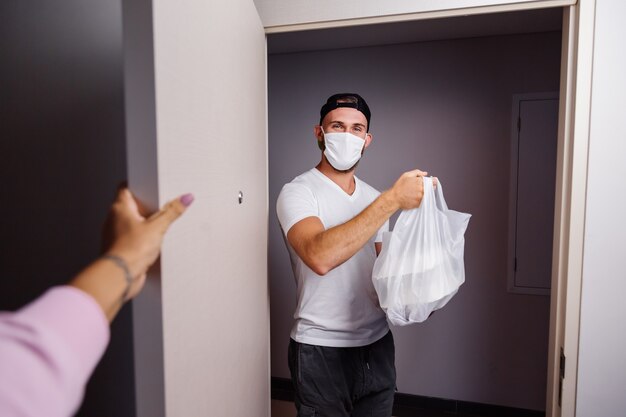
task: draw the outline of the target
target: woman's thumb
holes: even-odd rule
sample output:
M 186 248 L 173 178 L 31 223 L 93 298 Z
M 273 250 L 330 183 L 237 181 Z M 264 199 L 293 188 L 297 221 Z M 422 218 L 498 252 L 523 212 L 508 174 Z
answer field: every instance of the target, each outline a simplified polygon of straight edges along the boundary
M 188 206 L 190 206 L 194 200 L 194 194 L 188 193 L 168 202 L 157 214 L 151 217 L 149 221 L 160 225 L 164 231 L 177 219 L 184 213 Z

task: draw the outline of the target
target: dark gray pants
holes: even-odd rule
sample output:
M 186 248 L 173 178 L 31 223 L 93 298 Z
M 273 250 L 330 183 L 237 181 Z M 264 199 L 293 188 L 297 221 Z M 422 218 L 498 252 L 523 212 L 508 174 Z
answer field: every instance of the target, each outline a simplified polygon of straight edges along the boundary
M 299 417 L 390 417 L 392 412 L 396 375 L 394 362 L 395 352 L 393 337 L 390 330 L 384 337 L 370 345 L 351 348 L 340 348 L 311 345 L 300 343 L 290 340 L 288 355 L 289 366 L 295 393 L 295 402 Z

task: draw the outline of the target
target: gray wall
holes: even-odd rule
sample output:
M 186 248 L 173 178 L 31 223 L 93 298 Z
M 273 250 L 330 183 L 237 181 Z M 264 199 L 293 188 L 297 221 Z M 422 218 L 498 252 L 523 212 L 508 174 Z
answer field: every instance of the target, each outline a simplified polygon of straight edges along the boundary
M 577 417 L 616 417 L 624 415 L 626 407 L 624 392 L 626 385 L 626 335 L 624 323 L 626 316 L 626 304 L 623 299 L 626 292 L 626 273 L 624 269 L 626 222 L 624 215 L 626 200 L 624 181 L 626 177 L 626 130 L 624 126 L 626 83 L 623 74 L 626 67 L 626 51 L 622 45 L 626 35 L 623 18 L 626 13 L 626 4 L 618 1 L 599 0 L 596 4 L 591 113 L 589 147 L 587 195 L 581 305 L 578 379 L 576 413 Z
M 559 91 L 560 32 L 480 38 L 375 47 L 274 55 L 269 56 L 269 140 L 270 216 L 269 263 L 271 303 L 272 376 L 288 377 L 286 351 L 295 303 L 295 286 L 287 254 L 276 220 L 275 202 L 282 185 L 317 163 L 321 157 L 311 130 L 318 121 L 319 108 L 329 94 L 341 91 L 357 91 L 367 99 L 372 111 L 371 130 L 375 137 L 357 172 L 358 176 L 379 189 L 388 188 L 402 172 L 417 167 L 427 170 L 441 179 L 450 208 L 473 214 L 466 236 L 466 282 L 456 297 L 443 309 L 423 324 L 395 329 L 399 392 L 544 410 L 549 316 L 549 297 L 507 294 L 506 256 L 508 217 L 511 100 L 514 93 Z
M 122 68 L 121 4 L 119 0 L 96 1 L 66 0 L 52 2 L 9 0 L 0 3 L 0 169 L 3 184 L 0 188 L 0 237 L 3 243 L 0 257 L 0 310 L 14 309 L 37 296 L 50 286 L 63 283 L 99 253 L 100 229 L 117 184 L 126 177 Z M 112 342 L 87 389 L 85 402 L 79 416 L 134 416 L 134 384 L 130 309 L 126 307 L 112 327 Z

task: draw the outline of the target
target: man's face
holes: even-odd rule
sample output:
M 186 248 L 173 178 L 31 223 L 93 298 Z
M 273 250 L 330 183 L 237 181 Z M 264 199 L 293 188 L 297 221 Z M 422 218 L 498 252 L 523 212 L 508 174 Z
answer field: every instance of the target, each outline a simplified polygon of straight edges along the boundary
M 361 154 L 363 154 L 365 150 L 370 144 L 373 136 L 367 132 L 367 120 L 364 114 L 354 108 L 344 107 L 340 107 L 329 112 L 322 121 L 322 125 L 315 126 L 315 135 L 318 141 L 319 148 L 324 152 L 325 148 L 324 133 L 338 133 L 347 132 L 364 140 L 364 145 Z M 339 172 L 348 172 L 354 169 L 358 163 L 358 161 L 354 166 L 347 170 L 339 170 Z M 326 159 L 325 155 L 321 156 Z
M 356 136 L 365 140 L 365 144 L 363 150 L 368 147 L 372 139 L 372 135 L 367 133 L 367 120 L 364 114 L 354 108 L 344 107 L 340 107 L 329 112 L 322 121 L 322 126 L 315 126 L 315 135 L 318 141 L 319 148 L 323 151 L 325 150 L 323 132 L 329 133 L 336 132 L 348 132 Z

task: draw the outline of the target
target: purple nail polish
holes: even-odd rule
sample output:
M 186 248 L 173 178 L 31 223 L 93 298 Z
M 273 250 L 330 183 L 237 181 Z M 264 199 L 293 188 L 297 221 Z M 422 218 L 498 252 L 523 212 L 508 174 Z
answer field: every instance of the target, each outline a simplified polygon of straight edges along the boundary
M 191 205 L 194 200 L 194 198 L 193 194 L 189 193 L 186 194 L 180 197 L 180 202 L 187 207 L 187 206 Z

